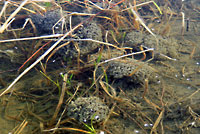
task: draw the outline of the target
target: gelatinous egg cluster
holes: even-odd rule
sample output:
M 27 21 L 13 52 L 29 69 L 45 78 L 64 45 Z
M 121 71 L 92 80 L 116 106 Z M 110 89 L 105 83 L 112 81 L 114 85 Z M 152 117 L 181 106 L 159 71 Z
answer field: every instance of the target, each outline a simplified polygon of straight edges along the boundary
M 77 120 L 80 122 L 89 123 L 91 123 L 91 120 L 93 123 L 97 123 L 102 121 L 105 120 L 109 112 L 109 110 L 108 106 L 103 103 L 100 98 L 96 97 L 80 97 L 73 101 L 69 104 L 67 111 L 67 114 L 68 116 Z

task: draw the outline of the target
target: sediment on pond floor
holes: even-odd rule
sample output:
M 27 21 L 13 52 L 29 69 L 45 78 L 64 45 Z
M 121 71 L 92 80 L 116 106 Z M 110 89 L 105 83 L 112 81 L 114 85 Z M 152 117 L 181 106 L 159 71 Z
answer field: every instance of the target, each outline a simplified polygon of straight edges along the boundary
M 70 1 L 41 2 L 25 1 L 12 1 L 0 2 L 0 105 L 0 109 L 1 113 L 0 122 L 3 126 L 0 133 L 55 133 L 59 134 L 64 133 L 106 133 L 110 134 L 137 133 L 199 133 L 200 122 L 199 118 L 200 92 L 200 69 L 199 65 L 200 60 L 199 31 L 199 2 L 195 1 L 184 1 L 172 0 L 151 2 L 153 1 L 142 2 L 137 0 L 131 1 L 119 1 L 115 0 L 111 1 L 80 1 L 82 0 Z M 16 83 L 8 90 L 6 90 L 16 77 L 29 67 L 35 64 L 35 66 L 30 70 Z M 49 50 L 51 46 L 56 46 L 46 56 L 39 61 L 40 57 Z

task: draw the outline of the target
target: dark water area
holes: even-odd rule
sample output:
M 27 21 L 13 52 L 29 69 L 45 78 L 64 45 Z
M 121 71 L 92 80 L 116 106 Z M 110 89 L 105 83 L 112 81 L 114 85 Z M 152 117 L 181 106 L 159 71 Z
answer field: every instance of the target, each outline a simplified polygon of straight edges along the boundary
M 108 1 L 96 0 L 86 1 L 80 0 L 38 1 L 17 0 L 19 1 L 0 1 L 0 115 L 0 134 L 78 134 L 83 133 L 100 134 L 200 134 L 200 0 L 157 0 L 153 1 L 147 0 L 116 0 Z

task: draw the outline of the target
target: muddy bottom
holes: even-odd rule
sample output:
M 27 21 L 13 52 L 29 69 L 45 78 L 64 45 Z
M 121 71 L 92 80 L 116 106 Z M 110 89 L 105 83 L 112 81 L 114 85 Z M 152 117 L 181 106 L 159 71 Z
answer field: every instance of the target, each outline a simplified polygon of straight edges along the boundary
M 83 2 L 59 3 L 64 11 L 73 12 L 77 11 L 82 13 L 82 15 L 66 16 L 66 24 L 62 19 L 62 13 L 58 10 L 47 12 L 42 15 L 29 13 L 28 16 L 33 19 L 37 32 L 35 32 L 31 25 L 27 25 L 28 28 L 20 31 L 6 31 L 0 35 L 1 39 L 0 41 L 12 38 L 25 38 L 31 36 L 43 36 L 46 34 L 53 34 L 51 27 L 56 27 L 55 32 L 61 34 L 83 21 L 88 20 L 80 28 L 74 31 L 71 35 L 61 42 L 58 49 L 56 49 L 24 76 L 4 95 L 0 97 L 0 125 L 1 123 L 0 133 L 4 134 L 8 133 L 19 134 L 49 134 L 54 133 L 59 134 L 70 133 L 75 134 L 83 133 L 132 134 L 165 133 L 169 134 L 186 133 L 196 134 L 200 133 L 200 37 L 200 25 L 199 8 L 200 4 L 196 1 L 185 3 L 186 26 L 183 33 L 182 18 L 178 13 L 180 4 L 181 3 L 169 0 L 168 2 L 174 5 L 173 11 L 169 9 L 164 11 L 166 5 L 170 6 L 163 2 L 157 2 L 163 10 L 164 14 L 159 20 L 149 19 L 155 17 L 155 13 L 158 9 L 154 7 L 145 6 L 138 11 L 144 19 L 155 35 L 155 36 L 150 33 L 145 29 L 138 28 L 131 12 L 122 13 L 120 8 L 126 8 L 127 1 L 124 4 L 118 3 L 116 8 L 103 12 L 100 8 L 108 8 L 107 3 L 103 4 L 94 0 L 89 9 Z M 48 45 L 43 47 L 37 54 L 33 54 L 48 41 L 44 39 L 38 40 L 0 42 L 0 93 L 2 93 L 18 75 L 30 65 L 51 46 L 60 38 L 54 38 Z M 32 54 L 36 55 L 22 67 L 20 67 Z M 23 18 L 25 12 L 20 12 L 19 17 Z M 3 24 L 5 18 L 1 18 L 0 22 Z M 91 14 L 98 14 L 90 19 Z M 51 3 L 53 8 L 58 6 Z M 34 9 L 31 5 L 26 8 Z M 134 20 L 134 25 L 129 24 Z M 0 7 L 3 7 L 3 3 L 0 3 Z M 15 27 L 19 27 L 15 21 Z M 124 20 L 123 24 L 119 19 Z M 7 8 L 12 11 L 12 7 Z M 110 7 L 114 6 L 111 2 Z M 49 6 L 42 3 L 43 6 Z

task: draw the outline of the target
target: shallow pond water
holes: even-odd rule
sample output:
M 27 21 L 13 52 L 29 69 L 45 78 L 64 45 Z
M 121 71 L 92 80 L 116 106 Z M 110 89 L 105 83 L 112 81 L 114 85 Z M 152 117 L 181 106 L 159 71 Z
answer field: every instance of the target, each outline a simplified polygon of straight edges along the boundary
M 198 0 L 193 0 L 183 1 L 177 0 L 146 1 L 135 1 L 119 0 L 109 1 L 93 0 L 85 2 L 81 1 L 67 1 L 63 0 L 54 2 L 41 2 L 33 3 L 32 1 L 24 5 L 15 16 L 15 20 L 9 20 L 9 16 L 20 7 L 16 5 L 24 4 L 25 0 L 14 2 L 0 2 L 0 94 L 0 125 L 1 123 L 0 133 L 5 134 L 25 134 L 30 133 L 34 134 L 47 133 L 93 133 L 124 134 L 165 133 L 169 134 L 182 133 L 196 134 L 200 132 L 200 37 L 200 4 Z M 37 64 L 12 87 L 4 94 L 2 94 L 17 76 L 38 60 L 41 55 L 48 51 L 50 47 L 54 46 L 57 41 L 58 45 Z M 7 28 L 3 29 L 4 25 L 6 21 L 10 22 Z M 71 30 L 64 40 L 63 35 Z M 96 98 L 97 101 L 91 102 L 91 98 Z M 103 112 L 102 108 L 106 108 L 106 113 Z M 33 20 L 28 22 L 29 19 Z

